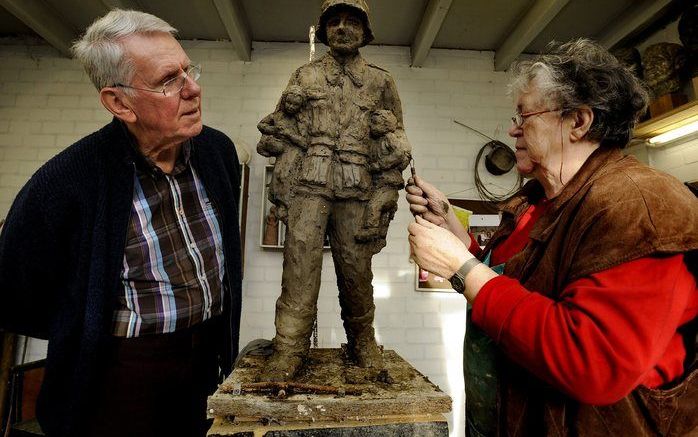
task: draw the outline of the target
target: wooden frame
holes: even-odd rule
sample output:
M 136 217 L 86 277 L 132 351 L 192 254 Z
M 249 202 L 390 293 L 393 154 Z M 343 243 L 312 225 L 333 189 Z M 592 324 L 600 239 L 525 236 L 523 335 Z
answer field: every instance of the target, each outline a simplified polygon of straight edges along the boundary
M 273 204 L 268 198 L 269 187 L 272 177 L 274 166 L 273 164 L 267 164 L 264 169 L 264 173 L 262 179 L 262 207 L 260 217 L 260 228 L 259 243 L 260 247 L 267 249 L 283 249 L 284 245 L 285 230 L 285 226 L 282 222 L 278 221 L 277 238 L 275 244 L 264 244 L 264 237 L 266 225 L 266 219 L 269 214 Z
M 415 265 L 415 290 L 423 292 L 451 292 L 455 293 L 448 279 L 439 276 L 422 269 L 417 265 Z

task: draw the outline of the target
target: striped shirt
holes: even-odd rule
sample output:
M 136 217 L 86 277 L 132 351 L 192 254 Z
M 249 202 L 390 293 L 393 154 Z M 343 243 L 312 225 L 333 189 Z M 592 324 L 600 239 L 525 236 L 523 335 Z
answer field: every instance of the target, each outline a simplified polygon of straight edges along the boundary
M 124 253 L 121 280 L 123 288 L 113 320 L 113 335 L 120 337 L 136 337 L 144 335 L 167 333 L 192 326 L 222 313 L 224 258 L 221 232 L 215 210 L 200 180 L 190 162 L 191 142 L 185 142 L 172 174 L 165 174 L 146 157 L 136 152 L 133 202 Z

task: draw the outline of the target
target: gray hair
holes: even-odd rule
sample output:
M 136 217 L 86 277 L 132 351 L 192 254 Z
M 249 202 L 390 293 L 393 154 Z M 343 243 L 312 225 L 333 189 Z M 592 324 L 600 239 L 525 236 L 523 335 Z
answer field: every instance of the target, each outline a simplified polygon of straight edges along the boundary
M 513 76 L 510 86 L 510 93 L 517 94 L 529 91 L 532 86 L 537 87 L 546 104 L 563 111 L 563 115 L 585 105 L 591 108 L 594 114 L 592 125 L 587 135 L 588 140 L 598 141 L 602 146 L 624 148 L 630 139 L 637 120 L 645 113 L 649 99 L 648 94 L 638 78 L 603 47 L 587 39 L 578 39 L 562 44 L 554 42 L 549 44 L 546 52 L 533 59 L 520 62 L 513 68 Z
M 122 40 L 130 35 L 149 33 L 168 33 L 174 36 L 178 31 L 165 21 L 151 14 L 133 10 L 112 9 L 109 13 L 93 22 L 87 29 L 84 35 L 72 45 L 74 55 L 84 67 L 90 79 L 98 90 L 119 83 L 129 83 L 134 75 L 132 60 L 124 55 Z

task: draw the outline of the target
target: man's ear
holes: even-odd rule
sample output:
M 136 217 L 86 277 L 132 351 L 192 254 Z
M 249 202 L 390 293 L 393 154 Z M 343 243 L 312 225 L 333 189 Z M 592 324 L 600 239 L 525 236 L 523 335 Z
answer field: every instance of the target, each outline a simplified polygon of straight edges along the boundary
M 127 123 L 136 123 L 137 117 L 131 108 L 130 102 L 126 101 L 122 92 L 114 87 L 105 87 L 100 92 L 100 99 L 103 106 L 117 118 Z
M 587 106 L 582 106 L 570 114 L 572 124 L 570 134 L 570 140 L 577 141 L 584 139 L 590 129 L 594 119 L 594 114 L 591 108 Z

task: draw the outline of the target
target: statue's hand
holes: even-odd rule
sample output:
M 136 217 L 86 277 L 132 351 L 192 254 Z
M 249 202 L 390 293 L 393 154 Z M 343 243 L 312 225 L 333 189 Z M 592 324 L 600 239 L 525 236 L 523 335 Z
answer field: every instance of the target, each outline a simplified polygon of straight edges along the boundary
M 284 143 L 277 138 L 273 136 L 267 135 L 263 135 L 257 145 L 257 152 L 262 155 L 268 157 L 281 155 L 285 149 Z

